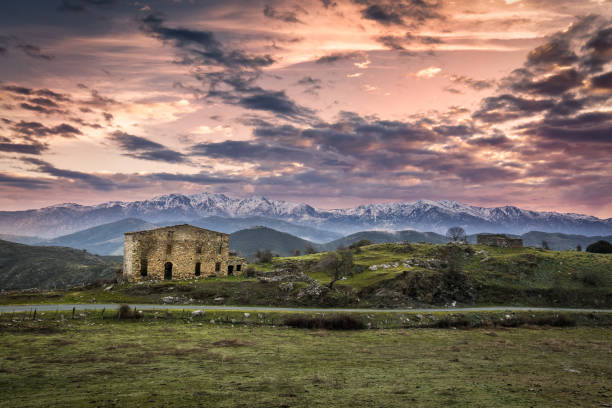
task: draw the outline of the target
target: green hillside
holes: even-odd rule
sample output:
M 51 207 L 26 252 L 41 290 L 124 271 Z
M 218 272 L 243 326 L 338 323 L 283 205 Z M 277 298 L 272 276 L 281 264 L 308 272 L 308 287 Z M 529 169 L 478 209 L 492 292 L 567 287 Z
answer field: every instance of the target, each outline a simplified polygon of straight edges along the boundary
M 124 232 L 139 231 L 153 229 L 159 226 L 139 219 L 128 218 L 111 223 L 105 224 L 53 239 L 44 244 L 46 245 L 65 246 L 80 249 L 84 249 L 94 254 L 107 255 L 123 255 Z
M 114 278 L 116 269 L 121 268 L 121 262 L 119 258 L 105 257 L 96 256 L 82 250 L 62 247 L 31 246 L 4 241 L 0 241 L 0 289 L 8 290 L 34 288 L 45 289 L 60 288 L 87 283 L 100 279 Z

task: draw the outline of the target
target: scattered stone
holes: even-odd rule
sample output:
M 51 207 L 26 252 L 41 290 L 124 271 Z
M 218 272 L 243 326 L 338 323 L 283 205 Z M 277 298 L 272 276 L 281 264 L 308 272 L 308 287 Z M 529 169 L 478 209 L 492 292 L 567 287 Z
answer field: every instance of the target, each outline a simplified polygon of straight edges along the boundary
M 105 286 L 104 291 L 109 291 L 113 289 L 113 285 L 111 285 L 106 287 Z
M 201 310 L 196 310 L 191 313 L 192 318 L 193 317 L 203 316 L 205 315 L 205 311 Z
M 216 297 L 215 299 L 214 297 L 214 302 L 220 303 L 224 301 L 224 297 Z

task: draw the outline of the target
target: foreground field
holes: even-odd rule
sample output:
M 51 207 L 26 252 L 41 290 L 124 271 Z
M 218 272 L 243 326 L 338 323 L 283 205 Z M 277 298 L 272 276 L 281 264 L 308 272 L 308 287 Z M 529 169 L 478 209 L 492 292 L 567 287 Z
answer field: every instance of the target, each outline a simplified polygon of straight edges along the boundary
M 498 328 L 463 330 L 441 329 L 392 329 L 349 331 L 300 330 L 277 327 L 246 326 L 237 321 L 233 324 L 210 324 L 208 318 L 200 323 L 188 319 L 100 320 L 77 315 L 75 320 L 47 314 L 37 317 L 17 315 L 3 315 L 0 336 L 0 407 L 25 407 L 135 406 L 144 407 L 344 407 L 348 406 L 389 407 L 503 407 L 606 406 L 612 402 L 612 331 L 608 328 L 581 327 L 567 328 Z

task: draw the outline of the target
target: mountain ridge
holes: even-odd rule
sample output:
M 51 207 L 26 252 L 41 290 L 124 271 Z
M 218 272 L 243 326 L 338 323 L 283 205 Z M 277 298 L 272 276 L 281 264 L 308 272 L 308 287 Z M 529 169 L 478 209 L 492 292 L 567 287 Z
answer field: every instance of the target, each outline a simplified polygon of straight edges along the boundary
M 410 229 L 443 233 L 451 226 L 460 225 L 469 233 L 486 232 L 501 232 L 519 234 L 534 230 L 570 234 L 593 235 L 612 235 L 612 218 L 602 219 L 589 215 L 572 213 L 542 212 L 521 209 L 515 206 L 481 207 L 460 203 L 452 200 L 399 202 L 360 205 L 352 208 L 336 209 L 320 209 L 304 203 L 294 203 L 281 200 L 271 200 L 261 196 L 251 196 L 244 198 L 231 198 L 225 195 L 204 192 L 192 195 L 172 194 L 157 196 L 149 200 L 131 201 L 112 201 L 90 206 L 73 203 L 58 204 L 38 209 L 0 212 L 0 232 L 5 234 L 30 235 L 51 238 L 126 218 L 136 218 L 153 223 L 175 220 L 189 221 L 212 216 L 233 218 L 250 217 L 264 217 L 280 220 L 346 235 L 368 229 L 393 231 Z

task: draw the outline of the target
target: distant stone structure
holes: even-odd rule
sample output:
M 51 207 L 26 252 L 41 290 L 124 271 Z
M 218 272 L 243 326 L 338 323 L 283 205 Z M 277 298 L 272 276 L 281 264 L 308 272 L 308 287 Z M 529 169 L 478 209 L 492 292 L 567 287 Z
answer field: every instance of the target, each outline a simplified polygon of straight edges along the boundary
M 191 279 L 209 276 L 223 276 L 241 274 L 246 268 L 246 259 L 229 256 L 229 235 L 227 234 L 183 224 L 143 231 L 125 233 L 124 244 L 124 255 L 123 278 L 128 281 L 134 281 L 170 279 Z
M 518 238 L 512 238 L 507 236 L 503 234 L 477 234 L 477 244 L 487 245 L 491 246 L 507 248 L 519 248 L 523 247 L 523 243 L 522 239 Z

